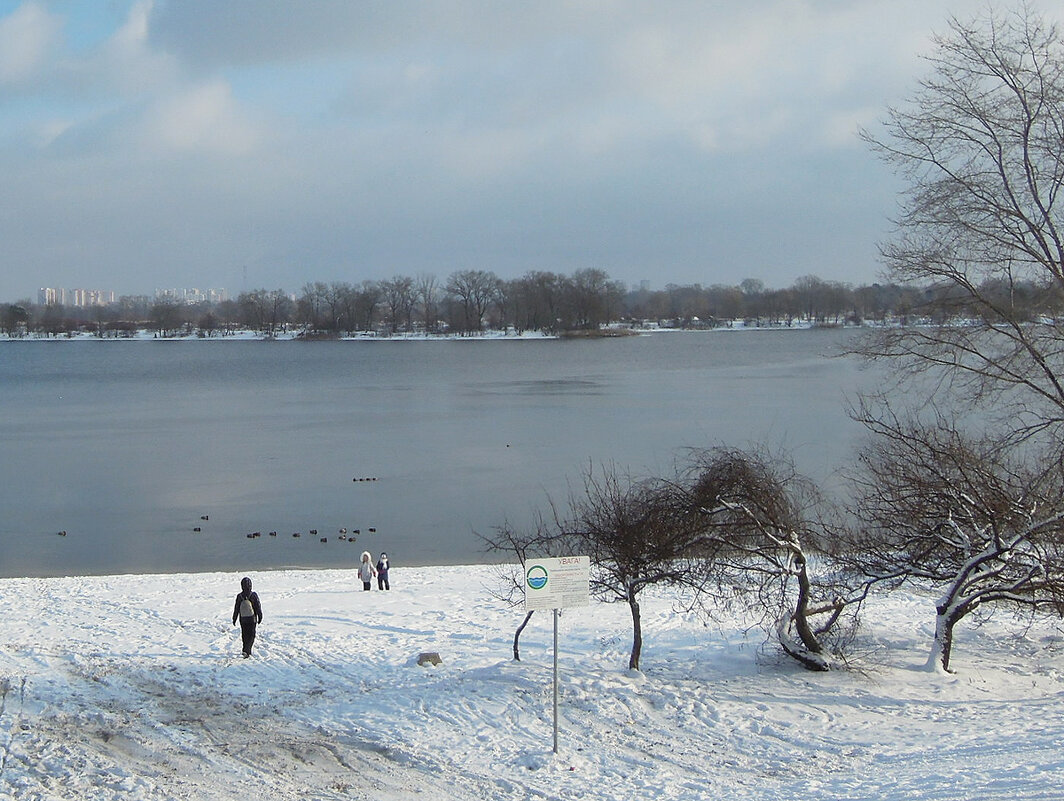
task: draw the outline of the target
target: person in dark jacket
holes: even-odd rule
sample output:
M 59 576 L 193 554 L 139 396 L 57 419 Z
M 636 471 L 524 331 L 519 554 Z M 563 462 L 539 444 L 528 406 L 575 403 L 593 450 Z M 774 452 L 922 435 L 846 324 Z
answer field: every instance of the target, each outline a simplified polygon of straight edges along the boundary
M 390 590 L 388 575 L 389 566 L 387 553 L 381 553 L 380 558 L 376 566 L 379 590 Z
M 252 649 L 256 636 L 256 627 L 262 620 L 262 611 L 259 597 L 252 589 L 252 580 L 248 577 L 244 577 L 241 581 L 241 591 L 236 597 L 232 619 L 235 626 L 239 618 L 241 629 L 244 659 L 250 657 Z

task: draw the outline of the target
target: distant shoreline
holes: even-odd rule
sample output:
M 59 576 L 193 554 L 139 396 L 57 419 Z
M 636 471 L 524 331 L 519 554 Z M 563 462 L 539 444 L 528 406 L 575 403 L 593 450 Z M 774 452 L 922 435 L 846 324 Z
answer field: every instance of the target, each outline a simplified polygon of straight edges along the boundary
M 611 339 L 667 333 L 676 334 L 703 334 L 742 331 L 767 332 L 856 329 L 863 326 L 843 325 L 827 325 L 802 322 L 791 325 L 759 326 L 747 326 L 741 321 L 734 321 L 733 324 L 708 328 L 610 328 L 595 332 L 573 331 L 550 334 L 539 332 L 526 332 L 520 333 L 492 331 L 469 335 L 449 334 L 395 334 L 380 336 L 373 334 L 357 334 L 346 336 L 308 336 L 294 332 L 270 335 L 248 330 L 241 330 L 225 335 L 206 336 L 197 333 L 174 336 L 159 336 L 152 331 L 141 329 L 132 335 L 106 336 L 81 332 L 71 335 L 40 335 L 12 336 L 0 333 L 0 342 L 232 342 L 236 341 L 317 342 L 431 342 L 518 341 L 588 339 Z

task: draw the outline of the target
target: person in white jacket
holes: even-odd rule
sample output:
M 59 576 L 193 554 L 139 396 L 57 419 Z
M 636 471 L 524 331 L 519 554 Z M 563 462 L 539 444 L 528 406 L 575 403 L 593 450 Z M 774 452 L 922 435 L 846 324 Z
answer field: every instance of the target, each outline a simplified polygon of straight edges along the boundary
M 364 591 L 370 591 L 372 579 L 376 576 L 376 571 L 371 561 L 371 554 L 367 551 L 362 553 L 361 558 L 361 562 L 358 569 L 358 574 L 363 583 L 363 587 Z

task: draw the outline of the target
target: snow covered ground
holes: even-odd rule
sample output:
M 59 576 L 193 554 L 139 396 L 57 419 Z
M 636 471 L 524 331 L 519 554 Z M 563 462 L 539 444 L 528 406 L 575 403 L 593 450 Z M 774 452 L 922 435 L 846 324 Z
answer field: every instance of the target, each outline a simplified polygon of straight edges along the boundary
M 564 612 L 561 623 L 561 726 L 559 755 L 551 752 L 551 617 L 539 611 L 523 636 L 522 662 L 510 660 L 512 634 L 522 615 L 491 597 L 494 571 L 489 567 L 393 568 L 392 591 L 363 593 L 351 570 L 279 571 L 252 575 L 266 614 L 252 660 L 240 659 L 239 633 L 229 623 L 240 574 L 208 574 L 0 580 L 0 799 L 458 799 L 829 799 L 1058 799 L 1064 796 L 1064 640 L 1050 622 L 1022 631 L 1002 615 L 959 629 L 954 676 L 924 672 L 933 619 L 929 598 L 900 592 L 871 603 L 857 671 L 813 675 L 775 657 L 741 621 L 718 628 L 677 613 L 668 594 L 649 594 L 644 604 L 645 646 L 642 674 L 625 671 L 630 630 L 626 607 L 597 605 Z M 443 664 L 419 668 L 415 658 L 420 651 L 439 651 Z

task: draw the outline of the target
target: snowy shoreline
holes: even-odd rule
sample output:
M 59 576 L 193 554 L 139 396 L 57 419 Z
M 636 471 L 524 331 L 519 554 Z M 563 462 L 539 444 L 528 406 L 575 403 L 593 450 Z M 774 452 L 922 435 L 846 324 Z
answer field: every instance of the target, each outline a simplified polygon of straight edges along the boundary
M 226 335 L 202 336 L 197 333 L 161 337 L 149 330 L 142 329 L 129 336 L 102 336 L 92 333 L 80 332 L 72 335 L 43 336 L 39 335 L 13 336 L 0 333 L 0 342 L 181 342 L 192 341 L 215 342 L 250 341 L 279 342 L 467 342 L 490 341 L 556 340 L 570 338 L 564 335 L 546 334 L 536 331 L 515 332 L 487 331 L 469 335 L 449 334 L 406 334 L 402 333 L 380 336 L 373 334 L 360 334 L 330 337 L 305 337 L 296 332 L 268 335 L 248 330 L 240 330 Z M 813 325 L 807 322 L 797 322 L 792 325 L 747 326 L 741 319 L 727 324 L 711 328 L 691 329 L 660 327 L 636 328 L 620 328 L 616 330 L 639 336 L 663 333 L 701 334 L 733 331 L 764 332 L 830 330 L 849 329 L 860 330 L 860 326 Z M 578 337 L 582 339 L 613 339 L 608 333 L 600 336 Z
M 813 675 L 763 649 L 761 636 L 741 617 L 713 626 L 678 611 L 667 592 L 648 593 L 643 606 L 645 641 L 642 674 L 624 670 L 631 624 L 623 604 L 564 611 L 561 621 L 561 753 L 551 753 L 551 617 L 538 613 L 522 637 L 522 662 L 510 659 L 512 635 L 523 613 L 493 598 L 494 572 L 489 566 L 394 568 L 391 592 L 362 592 L 352 570 L 283 570 L 252 574 L 265 611 L 253 659 L 239 659 L 239 636 L 230 619 L 240 573 L 105 576 L 0 580 L 0 690 L 0 799 L 219 799 L 236 797 L 409 800 L 431 793 L 462 801 L 490 799 L 778 799 L 806 797 L 861 799 L 1046 799 L 1058 797 L 1064 774 L 1064 646 L 1058 626 L 1044 621 L 1022 630 L 1003 613 L 959 632 L 954 676 L 923 671 L 934 623 L 931 597 L 901 591 L 871 601 L 852 671 Z M 434 650 L 444 660 L 439 667 L 417 667 L 416 656 Z

